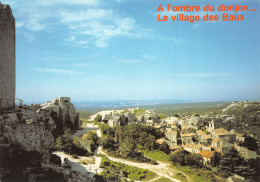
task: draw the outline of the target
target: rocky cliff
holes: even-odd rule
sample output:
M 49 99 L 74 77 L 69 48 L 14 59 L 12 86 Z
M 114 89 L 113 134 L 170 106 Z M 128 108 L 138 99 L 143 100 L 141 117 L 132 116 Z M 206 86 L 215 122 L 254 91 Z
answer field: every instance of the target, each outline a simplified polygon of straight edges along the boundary
M 53 164 L 51 152 L 55 149 L 55 138 L 67 129 L 75 130 L 80 128 L 81 124 L 79 120 L 79 117 L 73 105 L 70 101 L 70 98 L 57 98 L 53 101 L 40 105 L 25 106 L 21 107 L 2 111 L 0 118 L 0 181 L 78 181 L 84 181 L 81 179 L 81 175 L 62 168 Z M 85 181 L 90 181 L 84 176 Z

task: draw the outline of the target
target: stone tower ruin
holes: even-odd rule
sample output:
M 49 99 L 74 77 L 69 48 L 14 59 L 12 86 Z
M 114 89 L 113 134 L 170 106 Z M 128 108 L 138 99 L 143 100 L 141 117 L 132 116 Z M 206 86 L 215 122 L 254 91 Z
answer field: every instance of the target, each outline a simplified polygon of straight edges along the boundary
M 16 77 L 15 73 L 16 69 L 15 56 L 15 19 L 12 13 L 12 11 L 9 5 L 3 4 L 2 5 L 0 1 L 0 111 L 4 108 L 14 107 L 15 103 L 15 87 Z

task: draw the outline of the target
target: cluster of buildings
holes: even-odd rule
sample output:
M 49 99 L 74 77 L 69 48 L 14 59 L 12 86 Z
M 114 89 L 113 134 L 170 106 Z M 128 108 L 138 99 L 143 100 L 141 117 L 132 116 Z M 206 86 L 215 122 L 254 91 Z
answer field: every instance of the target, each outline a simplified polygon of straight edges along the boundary
M 133 109 L 123 110 L 117 111 L 112 111 L 109 113 L 102 116 L 102 121 L 106 122 L 110 127 L 114 127 L 120 124 L 120 116 L 125 115 L 129 123 L 139 123 L 151 126 L 161 130 L 165 133 L 165 138 L 159 139 L 157 142 L 160 144 L 166 141 L 169 145 L 171 150 L 174 151 L 181 147 L 186 151 L 192 153 L 196 153 L 200 154 L 203 158 L 205 164 L 209 163 L 211 159 L 214 155 L 214 152 L 225 153 L 229 147 L 234 147 L 240 154 L 240 155 L 246 159 L 253 159 L 257 157 L 257 153 L 239 145 L 239 143 L 244 142 L 245 138 L 243 134 L 228 131 L 223 128 L 216 128 L 215 125 L 214 120 L 208 121 L 208 126 L 202 128 L 198 126 L 198 122 L 202 120 L 208 120 L 202 117 L 204 116 L 190 115 L 181 118 L 178 116 L 168 117 L 161 119 L 159 115 L 150 110 L 143 110 L 143 112 L 139 112 L 141 108 L 137 108 Z
M 165 121 L 167 126 L 165 129 L 162 124 L 159 128 L 165 132 L 166 139 L 165 141 L 169 144 L 172 151 L 182 148 L 186 151 L 192 153 L 196 153 L 200 154 L 203 158 L 204 162 L 206 165 L 210 162 L 212 157 L 214 156 L 214 152 L 225 153 L 229 147 L 234 147 L 240 154 L 243 158 L 248 159 L 254 159 L 258 157 L 257 153 L 239 145 L 239 143 L 244 142 L 245 138 L 245 135 L 238 133 L 234 132 L 230 132 L 223 128 L 215 128 L 215 124 L 213 120 L 210 121 L 208 126 L 203 130 L 199 129 L 194 122 L 189 123 L 181 122 L 181 123 L 176 119 L 171 118 L 167 118 Z M 173 120 L 177 120 L 174 124 L 173 125 Z M 196 120 L 194 117 L 192 121 Z M 153 126 L 158 127 L 159 126 Z

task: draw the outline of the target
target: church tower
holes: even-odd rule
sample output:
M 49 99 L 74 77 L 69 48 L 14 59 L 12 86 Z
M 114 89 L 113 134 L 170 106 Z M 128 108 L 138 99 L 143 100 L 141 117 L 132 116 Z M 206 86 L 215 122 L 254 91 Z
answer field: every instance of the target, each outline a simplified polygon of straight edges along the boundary
M 212 134 L 213 130 L 214 132 L 215 126 L 213 118 L 209 123 L 209 128 L 208 126 L 207 131 L 211 132 Z

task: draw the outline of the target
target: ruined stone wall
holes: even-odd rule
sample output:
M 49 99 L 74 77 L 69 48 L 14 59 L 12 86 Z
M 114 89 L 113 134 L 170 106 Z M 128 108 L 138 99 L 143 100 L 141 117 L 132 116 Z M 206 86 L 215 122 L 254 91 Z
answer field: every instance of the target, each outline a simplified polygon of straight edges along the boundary
M 15 66 L 15 20 L 12 14 L 12 11 L 9 5 L 1 4 L 0 2 L 0 110 L 3 108 L 9 107 L 13 107 L 15 103 Z

